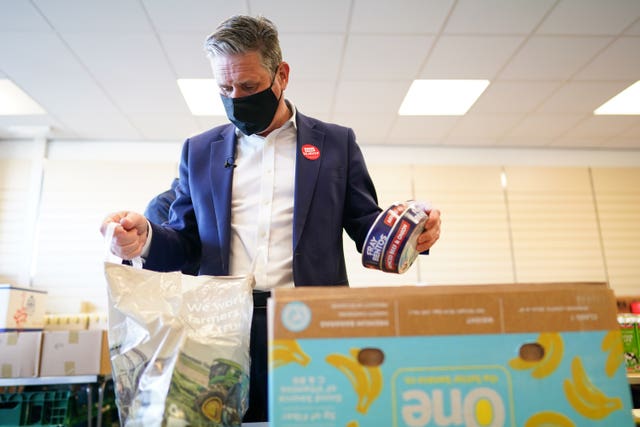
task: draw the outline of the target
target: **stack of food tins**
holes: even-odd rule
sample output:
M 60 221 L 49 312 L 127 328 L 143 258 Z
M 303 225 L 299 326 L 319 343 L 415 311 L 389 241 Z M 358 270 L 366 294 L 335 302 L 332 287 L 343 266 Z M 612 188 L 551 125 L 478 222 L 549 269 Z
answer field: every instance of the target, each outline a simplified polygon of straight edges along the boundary
M 416 248 L 418 235 L 423 231 L 425 223 L 428 217 L 425 204 L 417 201 L 395 202 L 379 215 L 369 231 L 362 252 L 362 262 L 365 267 L 393 273 L 404 273 L 412 264 L 418 255 Z

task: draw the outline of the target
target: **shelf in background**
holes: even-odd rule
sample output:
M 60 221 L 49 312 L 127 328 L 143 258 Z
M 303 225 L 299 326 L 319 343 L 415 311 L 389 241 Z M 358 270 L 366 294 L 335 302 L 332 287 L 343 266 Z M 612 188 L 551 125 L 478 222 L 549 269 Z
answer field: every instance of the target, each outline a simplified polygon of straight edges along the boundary
M 21 386 L 33 386 L 67 384 L 84 384 L 97 383 L 99 379 L 99 375 L 85 375 L 81 376 L 71 376 L 49 377 L 10 378 L 4 378 L 0 379 L 0 387 Z

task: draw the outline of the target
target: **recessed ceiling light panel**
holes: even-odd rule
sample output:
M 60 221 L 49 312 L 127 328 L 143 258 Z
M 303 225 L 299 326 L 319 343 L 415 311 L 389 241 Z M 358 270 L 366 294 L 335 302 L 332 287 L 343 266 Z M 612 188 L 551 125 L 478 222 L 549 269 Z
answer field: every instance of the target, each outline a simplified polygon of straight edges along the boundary
M 438 79 L 436 80 L 414 80 L 411 85 L 397 113 L 404 116 L 412 116 L 433 115 L 437 116 L 450 115 L 464 115 L 489 85 L 489 80 L 466 80 L 458 79 L 452 80 Z
M 595 115 L 640 115 L 640 80 L 639 80 L 606 102 L 594 111 Z
M 10 80 L 8 79 L 0 79 L 0 115 L 39 115 L 46 114 L 46 111 L 37 103 Z

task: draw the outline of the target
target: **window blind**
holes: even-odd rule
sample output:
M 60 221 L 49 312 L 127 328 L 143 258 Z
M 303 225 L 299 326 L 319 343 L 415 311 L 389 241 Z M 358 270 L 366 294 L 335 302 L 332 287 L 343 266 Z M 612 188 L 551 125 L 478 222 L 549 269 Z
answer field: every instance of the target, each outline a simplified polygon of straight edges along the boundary
M 442 229 L 440 239 L 428 255 L 419 257 L 421 281 L 427 284 L 451 284 L 510 283 L 514 281 L 507 215 L 504 194 L 501 184 L 501 167 L 495 166 L 416 166 L 414 177 L 416 198 L 428 201 L 441 210 Z
M 601 231 L 609 282 L 617 295 L 631 295 L 636 296 L 640 294 L 640 170 L 636 168 L 592 168 L 592 174 L 594 191 L 597 204 L 597 210 Z
M 515 274 L 517 282 L 586 281 L 606 281 L 605 271 L 594 200 L 592 192 L 588 168 L 540 167 L 505 167 L 507 182 L 506 189 L 514 251 Z

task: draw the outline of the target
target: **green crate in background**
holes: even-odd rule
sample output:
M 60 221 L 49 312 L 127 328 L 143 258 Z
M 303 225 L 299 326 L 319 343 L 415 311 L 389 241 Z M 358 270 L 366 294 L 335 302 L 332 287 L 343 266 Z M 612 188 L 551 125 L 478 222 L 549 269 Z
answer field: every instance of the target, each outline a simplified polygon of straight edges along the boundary
M 34 391 L 32 392 L 10 393 L 0 394 L 0 426 L 61 426 L 65 425 L 65 420 L 69 403 L 70 391 Z

